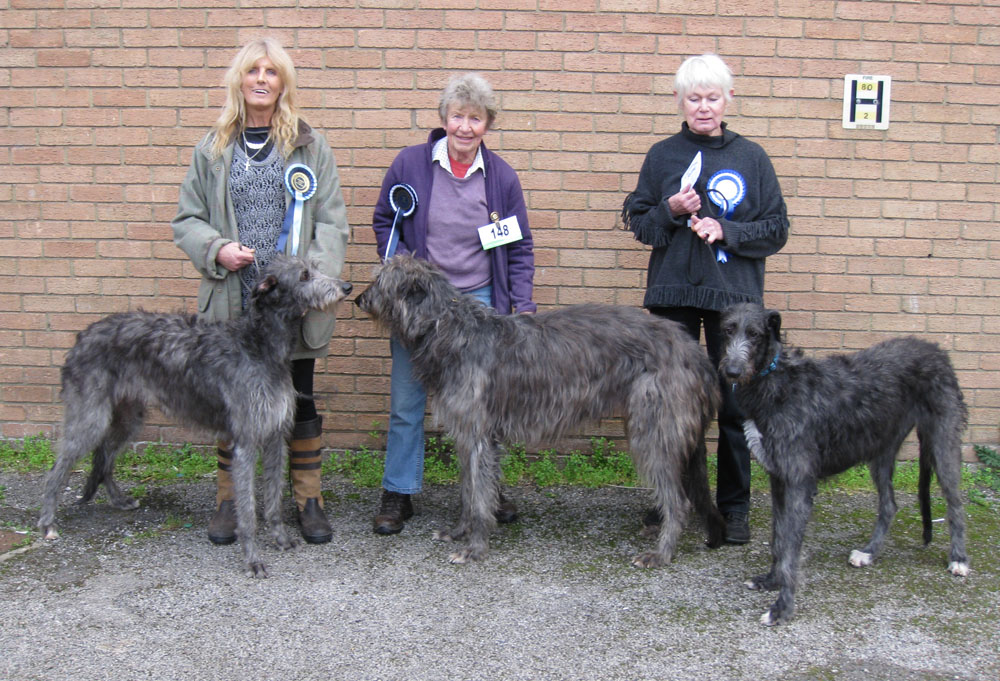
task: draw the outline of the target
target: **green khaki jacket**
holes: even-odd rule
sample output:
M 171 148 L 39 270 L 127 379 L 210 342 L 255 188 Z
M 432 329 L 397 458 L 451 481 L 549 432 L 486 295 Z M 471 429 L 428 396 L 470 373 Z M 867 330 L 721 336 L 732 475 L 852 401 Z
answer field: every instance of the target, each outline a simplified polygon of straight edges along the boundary
M 241 314 L 240 276 L 216 263 L 216 256 L 223 246 L 238 239 L 238 231 L 227 186 L 234 147 L 229 145 L 220 157 L 211 157 L 212 134 L 208 133 L 196 146 L 190 167 L 181 188 L 177 215 L 172 222 L 175 244 L 186 253 L 202 277 L 198 295 L 198 312 L 202 318 L 217 321 L 235 318 Z M 317 179 L 317 191 L 303 206 L 299 255 L 312 262 L 327 276 L 339 276 L 343 267 L 349 231 L 336 162 L 324 136 L 315 132 L 304 122 L 300 122 L 298 138 L 294 141 L 294 150 L 285 164 L 302 163 L 312 169 Z M 311 310 L 303 320 L 293 360 L 326 356 L 335 324 L 334 315 Z M 285 189 L 285 209 L 294 198 Z

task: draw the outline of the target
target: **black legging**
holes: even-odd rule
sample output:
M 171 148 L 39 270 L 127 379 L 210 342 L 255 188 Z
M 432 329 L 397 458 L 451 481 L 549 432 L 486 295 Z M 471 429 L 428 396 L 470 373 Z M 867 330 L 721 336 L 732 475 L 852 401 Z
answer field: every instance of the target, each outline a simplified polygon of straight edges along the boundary
M 721 512 L 749 512 L 750 475 L 750 455 L 742 427 L 744 418 L 732 395 L 732 386 L 719 377 L 722 401 L 718 417 L 719 424 L 717 494 L 717 504 Z M 707 352 L 714 369 L 718 367 L 721 355 L 720 312 L 690 307 L 650 308 L 651 313 L 680 323 L 695 341 L 700 340 L 700 328 L 704 326 Z
M 315 360 L 310 358 L 308 359 L 298 359 L 292 361 L 292 377 L 293 385 L 297 392 L 295 422 L 299 423 L 311 421 L 318 417 L 313 396 L 313 384 Z

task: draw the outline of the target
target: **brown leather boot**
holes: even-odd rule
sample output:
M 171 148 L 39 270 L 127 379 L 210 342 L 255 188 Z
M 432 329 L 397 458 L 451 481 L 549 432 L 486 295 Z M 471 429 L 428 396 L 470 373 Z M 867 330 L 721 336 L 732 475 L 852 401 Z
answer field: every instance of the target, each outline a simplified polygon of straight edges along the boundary
M 222 545 L 230 544 L 236 541 L 237 536 L 236 532 L 237 524 L 234 503 L 234 486 L 231 474 L 232 456 L 232 451 L 226 443 L 219 443 L 217 450 L 218 467 L 217 476 L 217 496 L 216 509 L 208 524 L 208 538 L 213 544 Z
M 378 534 L 387 535 L 399 533 L 403 529 L 405 521 L 413 516 L 413 508 L 410 495 L 398 493 L 383 489 L 379 510 L 374 520 L 373 531 Z
M 295 423 L 290 444 L 290 457 L 289 474 L 296 503 L 298 519 L 303 539 L 309 543 L 316 544 L 328 542 L 332 539 L 332 528 L 323 510 L 323 501 L 321 491 L 321 443 L 322 421 L 321 416 L 309 421 Z

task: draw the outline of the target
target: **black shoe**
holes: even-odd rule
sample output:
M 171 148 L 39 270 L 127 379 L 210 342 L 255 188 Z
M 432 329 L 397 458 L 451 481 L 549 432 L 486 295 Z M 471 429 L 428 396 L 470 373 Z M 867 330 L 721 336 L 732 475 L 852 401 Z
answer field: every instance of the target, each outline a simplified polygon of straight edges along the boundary
M 306 502 L 304 508 L 298 512 L 298 519 L 303 539 L 309 544 L 317 544 L 329 542 L 332 538 L 332 528 L 317 498 L 308 498 Z
M 725 542 L 731 544 L 747 544 L 750 540 L 750 530 L 747 512 L 732 511 L 724 514 L 726 525 L 726 533 Z
M 410 495 L 383 490 L 381 500 L 380 509 L 374 520 L 374 532 L 378 534 L 387 535 L 399 533 L 404 528 L 404 522 L 413 516 L 413 509 Z
M 512 523 L 518 520 L 518 513 L 515 504 L 509 500 L 501 493 L 498 500 L 498 508 L 493 512 L 497 522 L 501 524 L 507 524 Z
M 237 523 L 234 504 L 233 500 L 224 500 L 219 505 L 209 522 L 208 527 L 208 538 L 213 544 L 220 545 L 227 545 L 236 541 L 236 533 Z

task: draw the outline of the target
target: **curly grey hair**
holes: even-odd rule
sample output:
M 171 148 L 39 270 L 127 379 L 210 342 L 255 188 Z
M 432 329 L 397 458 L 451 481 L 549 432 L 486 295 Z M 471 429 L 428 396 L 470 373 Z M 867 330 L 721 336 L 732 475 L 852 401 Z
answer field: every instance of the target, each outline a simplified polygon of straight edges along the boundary
M 447 116 L 447 112 L 450 105 L 469 106 L 482 110 L 486 115 L 487 123 L 487 129 L 491 128 L 498 112 L 495 94 L 491 86 L 483 77 L 476 73 L 467 73 L 453 77 L 443 91 L 439 101 L 439 114 L 443 124 Z

